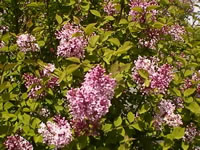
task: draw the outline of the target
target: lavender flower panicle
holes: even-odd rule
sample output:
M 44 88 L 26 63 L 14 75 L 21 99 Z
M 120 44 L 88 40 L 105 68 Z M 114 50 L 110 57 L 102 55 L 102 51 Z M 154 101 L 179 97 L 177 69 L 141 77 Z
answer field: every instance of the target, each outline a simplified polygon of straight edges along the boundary
M 5 142 L 4 143 L 4 144 L 7 149 L 8 150 L 33 150 L 33 146 L 28 141 L 22 137 L 16 134 L 17 135 L 12 136 L 8 136 Z
M 148 7 L 152 5 L 157 5 L 159 4 L 155 1 L 157 0 L 131 0 L 129 6 L 130 6 L 130 10 L 129 15 L 132 16 L 132 20 L 135 21 L 139 22 L 140 23 L 145 23 L 146 21 L 146 16 L 147 14 L 151 14 L 151 20 L 154 21 L 156 20 L 156 16 L 158 13 L 158 11 L 156 10 L 147 10 Z M 135 7 L 139 7 L 142 8 L 142 12 L 135 11 L 134 9 Z
M 108 76 L 109 75 L 104 75 L 105 71 L 99 64 L 85 75 L 85 79 L 80 88 L 77 88 L 69 90 L 67 94 L 67 98 L 69 102 L 69 106 L 71 111 L 71 115 L 72 115 L 75 128 L 77 131 L 81 130 L 87 132 L 88 128 L 85 128 L 89 126 L 88 124 L 89 124 L 94 127 L 93 129 L 98 126 L 98 123 L 101 118 L 109 111 L 109 107 L 111 106 L 111 102 L 110 101 L 112 98 L 114 94 L 114 88 L 116 85 L 116 81 Z
M 176 107 L 171 101 L 167 100 L 162 100 L 159 104 L 158 109 L 159 107 L 159 113 L 156 114 L 154 118 L 154 126 L 159 130 L 161 130 L 161 126 L 164 124 L 168 124 L 166 125 L 173 127 L 179 126 L 183 124 L 182 121 L 182 119 L 180 115 L 174 113 L 176 109 Z
M 166 91 L 169 85 L 173 78 L 173 74 L 171 65 L 165 64 L 159 67 L 157 63 L 158 59 L 157 61 L 155 57 L 148 58 L 139 56 L 137 60 L 134 61 L 135 65 L 132 70 L 133 70 L 132 76 L 134 81 L 136 82 L 138 88 L 143 94 L 156 93 L 160 93 L 165 94 Z M 147 71 L 149 76 L 149 86 L 145 85 L 145 79 L 144 79 L 140 76 L 139 72 L 141 69 Z
M 56 33 L 56 38 L 60 40 L 60 43 L 58 47 L 57 48 L 57 54 L 58 56 L 67 57 L 74 57 L 83 58 L 84 56 L 84 48 L 87 46 L 88 42 L 86 37 L 84 37 L 84 32 L 79 28 L 81 27 L 73 24 L 67 23 L 69 24 L 65 24 L 61 30 Z
M 178 41 L 182 41 L 182 42 L 184 41 L 183 36 L 185 34 L 185 30 L 184 27 L 179 25 L 180 24 L 174 24 L 176 25 L 169 26 L 165 26 L 160 29 L 147 29 L 145 30 L 146 36 L 145 38 L 140 38 L 139 41 L 140 46 L 148 48 L 155 50 L 156 48 L 156 46 L 159 40 L 163 40 L 164 38 L 163 39 L 162 35 L 169 35 L 173 40 Z
M 55 116 L 52 123 L 52 121 L 48 121 L 45 125 L 45 123 L 41 123 L 40 126 L 39 130 L 38 128 L 38 133 L 42 134 L 43 138 L 43 142 L 50 146 L 50 145 L 54 145 L 57 148 L 61 148 L 65 146 L 71 142 L 72 140 L 72 135 L 71 128 L 69 124 L 65 118 L 60 116 Z
M 23 34 L 19 36 L 18 37 L 16 42 L 19 47 L 22 52 L 34 51 L 33 52 L 40 50 L 40 48 L 38 44 L 37 45 L 35 37 L 29 34 Z
M 44 67 L 44 68 L 40 73 L 40 75 L 41 79 L 38 78 L 33 75 L 26 73 L 23 75 L 23 77 L 25 81 L 25 85 L 27 89 L 31 88 L 28 94 L 29 97 L 32 98 L 36 99 L 41 98 L 47 94 L 44 91 L 42 92 L 38 95 L 37 92 L 43 88 L 50 88 L 52 89 L 56 87 L 57 86 L 59 86 L 58 79 L 57 77 L 52 76 L 53 71 L 55 70 L 55 66 L 52 64 L 48 64 L 48 65 Z M 45 85 L 42 85 L 42 80 L 44 77 L 48 77 L 49 79 Z
M 112 2 L 113 1 L 108 0 L 104 0 L 105 5 L 104 8 L 104 12 L 105 12 L 109 15 L 111 16 L 117 13 L 118 13 L 115 7 L 117 5 Z
M 189 143 L 190 143 L 194 140 L 196 136 L 200 135 L 200 133 L 197 129 L 196 125 L 194 123 L 190 123 L 190 124 L 186 126 L 185 133 L 183 137 L 183 141 Z
M 41 79 L 38 78 L 30 74 L 26 73 L 23 75 L 23 77 L 25 81 L 25 85 L 27 89 L 31 88 L 29 92 L 28 91 L 28 96 L 31 98 L 35 99 L 42 98 L 45 94 L 46 93 L 42 92 L 38 95 L 37 93 L 40 89 L 41 91 L 42 86 L 41 83 Z

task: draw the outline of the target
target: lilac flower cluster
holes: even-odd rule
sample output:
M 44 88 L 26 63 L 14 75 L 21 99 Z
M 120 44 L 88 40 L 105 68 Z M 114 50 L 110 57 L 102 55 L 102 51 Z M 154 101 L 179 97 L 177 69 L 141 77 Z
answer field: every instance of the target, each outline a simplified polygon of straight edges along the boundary
M 116 7 L 115 9 L 116 3 L 115 5 L 112 1 L 108 0 L 104 0 L 105 5 L 104 8 L 104 12 L 105 12 L 109 15 L 113 15 L 117 13 Z
M 156 45 L 159 40 L 160 40 L 161 30 L 157 29 L 149 29 L 145 31 L 146 35 L 146 36 L 145 38 L 141 38 L 139 39 L 139 43 L 142 47 L 146 47 L 152 49 L 156 49 Z
M 72 135 L 71 128 L 69 124 L 65 119 L 63 116 L 63 118 L 59 116 L 55 116 L 53 120 L 53 122 L 49 121 L 45 124 L 46 123 L 41 123 L 40 126 L 39 130 L 38 128 L 38 133 L 42 134 L 43 138 L 43 142 L 50 146 L 50 145 L 54 145 L 57 148 L 61 148 L 65 146 L 71 142 L 72 140 Z
M 47 83 L 47 87 L 52 89 L 53 88 L 57 86 L 59 86 L 58 79 L 57 77 L 53 76 L 52 75 L 53 71 L 54 73 L 55 67 L 53 64 L 48 63 L 43 69 L 41 72 L 41 77 L 48 77 L 49 79 Z
M 9 27 L 7 26 L 0 26 L 0 32 L 1 34 L 5 32 L 8 32 L 9 31 Z
M 129 15 L 132 16 L 132 20 L 135 21 L 139 22 L 140 23 L 145 23 L 146 21 L 146 16 L 147 14 L 151 14 L 151 18 L 153 21 L 156 20 L 156 16 L 158 13 L 158 11 L 156 10 L 148 10 L 147 8 L 150 6 L 154 5 L 158 5 L 159 4 L 155 1 L 157 0 L 131 0 L 129 5 L 131 10 L 130 9 Z M 140 12 L 139 12 L 137 11 L 133 9 L 138 7 L 139 7 L 143 10 Z
M 9 150 L 33 150 L 33 148 L 32 144 L 27 141 L 27 140 L 20 136 L 16 134 L 17 135 L 12 136 L 8 136 L 5 142 L 4 143 L 5 147 Z
M 158 109 L 159 107 L 159 113 L 157 114 L 156 115 L 154 119 L 154 126 L 158 129 L 159 129 L 160 131 L 162 124 L 167 124 L 169 126 L 174 127 L 179 126 L 183 124 L 182 121 L 182 119 L 180 115 L 174 113 L 176 109 L 176 106 L 169 100 L 162 100 L 159 104 Z
M 37 45 L 35 37 L 29 34 L 23 34 L 19 36 L 18 35 L 17 42 L 16 40 L 18 47 L 19 45 L 20 50 L 23 52 L 33 51 L 34 52 L 39 50 L 40 48 L 38 44 Z
M 26 88 L 30 90 L 28 93 L 29 98 L 38 99 L 38 98 L 42 98 L 45 94 L 46 93 L 42 92 L 39 94 L 38 95 L 39 89 L 40 91 L 42 87 L 41 83 L 41 79 L 38 78 L 33 75 L 26 73 L 23 75 L 24 81 L 25 79 L 25 84 Z
M 39 112 L 39 115 L 43 117 L 47 118 L 50 114 L 49 110 L 46 108 L 41 108 Z
M 172 40 L 179 41 L 184 41 L 183 36 L 185 33 L 185 28 L 184 27 L 179 25 L 180 24 L 177 24 L 173 25 L 168 27 L 168 26 L 163 27 L 163 29 L 162 29 L 164 34 L 169 35 L 174 39 Z
M 198 97 L 200 93 L 200 82 L 199 84 L 200 78 L 200 69 L 199 71 L 193 74 L 191 78 L 187 78 L 184 80 L 184 84 L 181 86 L 181 90 L 183 91 L 189 88 L 191 88 L 196 85 L 196 89 L 197 95 Z M 197 84 L 194 83 L 197 82 Z
M 156 49 L 156 45 L 158 42 L 158 41 L 163 39 L 162 36 L 163 35 L 168 35 L 174 39 L 172 40 L 179 41 L 184 41 L 183 36 L 185 34 L 185 30 L 184 27 L 181 26 L 177 24 L 170 26 L 165 26 L 160 29 L 146 29 L 145 32 L 146 36 L 145 38 L 141 38 L 139 39 L 139 43 L 142 47 L 146 47 L 152 49 Z
M 59 86 L 58 79 L 57 77 L 52 76 L 52 74 L 55 68 L 55 66 L 51 64 L 48 64 L 48 65 L 44 67 L 44 68 L 40 73 L 41 77 L 40 79 L 37 77 L 33 75 L 26 73 L 23 75 L 23 77 L 25 81 L 25 85 L 27 89 L 31 89 L 30 90 L 28 94 L 29 97 L 35 99 L 42 98 L 46 94 L 43 90 L 39 95 L 38 92 L 43 89 L 41 88 L 47 88 L 45 87 L 53 89 L 54 87 Z M 44 77 L 48 77 L 49 79 L 47 83 L 45 84 L 47 85 L 42 85 L 42 80 Z
M 191 143 L 195 138 L 196 136 L 200 135 L 200 133 L 197 129 L 196 125 L 194 123 L 190 123 L 190 124 L 186 126 L 185 133 L 183 137 L 183 141 L 188 142 L 186 143 Z
M 160 93 L 165 94 L 170 82 L 172 81 L 173 77 L 172 67 L 170 65 L 166 64 L 163 65 L 159 67 L 158 64 L 158 58 L 157 60 L 154 56 L 149 59 L 144 56 L 144 57 L 139 56 L 137 60 L 135 60 L 135 67 L 133 67 L 133 71 L 132 75 L 133 79 L 137 84 L 138 89 L 145 94 L 149 94 L 151 92 L 156 93 Z M 147 72 L 148 74 L 149 85 L 145 85 L 145 79 L 142 78 L 139 73 L 140 70 L 143 70 Z
M 65 24 L 61 30 L 56 33 L 56 38 L 60 40 L 60 43 L 58 47 L 57 48 L 57 54 L 58 56 L 67 57 L 74 57 L 83 58 L 84 56 L 84 49 L 87 45 L 88 43 L 87 39 L 84 35 L 84 33 L 80 28 L 80 26 L 68 23 L 66 24 Z
M 82 131 L 86 133 L 87 133 L 88 127 L 90 123 L 90 125 L 93 129 L 98 126 L 98 123 L 101 118 L 109 111 L 109 107 L 111 106 L 111 102 L 110 101 L 112 98 L 114 94 L 114 89 L 116 85 L 116 81 L 108 76 L 109 75 L 103 75 L 105 74 L 105 70 L 99 65 L 96 66 L 96 67 L 91 70 L 85 75 L 85 79 L 80 88 L 77 88 L 69 90 L 67 94 L 67 99 L 68 99 L 72 117 L 73 117 L 74 126 L 77 132 L 78 131 Z

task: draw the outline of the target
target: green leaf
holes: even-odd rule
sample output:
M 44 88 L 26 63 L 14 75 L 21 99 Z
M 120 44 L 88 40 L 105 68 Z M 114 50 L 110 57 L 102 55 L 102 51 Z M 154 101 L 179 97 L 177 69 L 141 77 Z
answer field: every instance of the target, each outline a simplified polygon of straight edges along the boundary
M 173 58 L 171 57 L 167 57 L 167 61 L 168 63 L 172 63 L 173 62 Z
M 102 130 L 105 132 L 111 131 L 112 129 L 112 124 L 107 124 L 109 123 L 105 124 L 102 126 Z
M 175 127 L 172 132 L 171 135 L 173 139 L 180 139 L 184 136 L 185 132 L 185 128 L 177 127 Z
M 75 63 L 80 63 L 80 59 L 76 57 L 70 57 L 66 59 L 68 60 Z
M 96 47 L 95 46 L 98 41 L 100 36 L 98 35 L 94 35 L 96 36 L 92 36 L 89 41 L 89 45 L 92 47 Z
M 130 49 L 133 47 L 133 43 L 129 41 L 126 41 L 116 52 L 115 50 L 115 55 L 120 55 L 125 53 Z
M 146 103 L 142 105 L 139 111 L 139 114 L 142 114 L 148 111 L 150 108 L 149 104 Z
M 128 24 L 128 21 L 125 19 L 121 19 L 119 23 L 120 24 Z
M 115 18 L 111 16 L 107 16 L 106 15 L 105 20 L 111 21 L 115 20 Z
M 198 103 L 193 101 L 193 102 L 190 103 L 189 106 L 186 106 L 187 110 L 188 109 L 195 114 L 200 114 L 200 107 Z
M 42 136 L 37 136 L 36 134 L 33 138 L 36 143 L 42 143 L 43 141 L 43 140 Z
M 195 72 L 192 70 L 186 70 L 184 73 L 184 77 L 186 77 L 191 75 Z
M 77 70 L 80 66 L 81 65 L 75 64 L 70 64 L 72 65 L 67 66 L 66 70 L 66 74 L 70 74 Z
M 98 17 L 101 17 L 101 13 L 100 15 L 99 11 L 95 10 L 90 10 L 90 12 L 94 15 Z
M 185 104 L 186 103 L 190 103 L 193 102 L 193 97 L 188 97 L 184 99 Z
M 177 60 L 182 62 L 185 67 L 187 64 L 187 63 L 186 59 L 182 57 L 176 56 L 176 58 Z
M 92 23 L 92 24 L 87 25 L 86 29 L 85 27 L 84 30 L 86 35 L 90 35 L 94 32 L 96 23 Z
M 127 115 L 127 118 L 130 123 L 132 123 L 134 121 L 135 115 L 131 112 L 130 111 Z
M 7 110 L 14 106 L 12 103 L 8 102 L 7 101 L 4 105 L 4 109 Z
M 23 116 L 23 122 L 25 125 L 29 125 L 30 123 L 31 116 L 25 113 Z
M 143 9 L 140 7 L 138 6 L 136 6 L 131 9 L 131 10 L 139 12 L 143 12 Z
M 43 47 L 45 44 L 45 42 L 43 41 L 38 41 L 38 45 L 41 47 Z
M 115 127 L 117 127 L 121 125 L 122 123 L 122 119 L 120 115 L 114 122 Z
M 40 7 L 46 5 L 42 2 L 33 2 L 26 5 L 28 7 Z
M 56 22 L 57 20 L 58 24 L 61 24 L 63 22 L 62 17 L 57 14 L 56 15 Z
M 160 22 L 155 22 L 153 25 L 154 28 L 160 29 L 165 25 Z
M 79 24 L 80 24 L 80 19 L 75 16 L 73 16 L 73 19 L 74 23 Z
M 101 42 L 107 41 L 107 39 L 111 36 L 113 32 L 111 31 L 107 31 L 103 34 L 102 35 L 100 39 Z
M 184 97 L 186 97 L 191 95 L 197 90 L 194 88 L 188 88 L 190 89 L 186 89 L 184 92 Z
M 154 10 L 160 7 L 157 5 L 151 5 L 147 7 L 147 11 Z
M 116 38 L 112 38 L 108 39 L 108 41 L 115 45 L 119 47 L 120 45 L 120 41 Z
M 181 93 L 180 90 L 179 90 L 175 87 L 174 86 L 173 90 L 176 94 L 177 96 L 181 97 Z
M 149 79 L 149 75 L 147 71 L 142 69 L 141 69 L 139 70 L 138 71 L 139 75 L 143 78 L 148 80 Z
M 138 122 L 133 124 L 130 126 L 140 131 L 142 131 L 143 130 L 140 124 Z
M 190 145 L 182 141 L 181 148 L 182 146 L 183 150 L 188 150 L 189 146 Z
M 11 87 L 11 86 L 10 82 L 3 82 L 0 86 L 0 92 L 1 92 L 10 87 Z

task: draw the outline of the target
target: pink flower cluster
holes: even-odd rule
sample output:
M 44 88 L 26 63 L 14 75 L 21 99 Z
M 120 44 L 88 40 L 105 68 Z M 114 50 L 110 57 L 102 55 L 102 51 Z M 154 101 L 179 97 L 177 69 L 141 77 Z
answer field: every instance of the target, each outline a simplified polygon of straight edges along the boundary
M 166 91 L 169 85 L 173 78 L 173 73 L 171 65 L 165 64 L 159 67 L 158 64 L 158 58 L 157 60 L 154 56 L 149 59 L 144 56 L 144 57 L 139 56 L 137 60 L 134 61 L 135 65 L 136 66 L 132 68 L 133 72 L 132 75 L 133 79 L 137 84 L 138 89 L 145 94 L 148 94 L 152 92 L 155 93 L 160 93 L 165 94 Z M 145 80 L 139 73 L 140 70 L 143 70 L 147 72 L 148 74 L 149 85 L 145 85 Z
M 48 77 L 49 79 L 47 83 L 47 87 L 49 88 L 53 88 L 57 86 L 59 86 L 58 79 L 57 77 L 53 76 L 52 75 L 53 71 L 54 73 L 55 67 L 53 64 L 48 63 L 43 69 L 41 72 L 41 77 Z
M 1 34 L 5 32 L 8 32 L 9 31 L 9 27 L 7 26 L 0 26 L 0 32 Z
M 188 124 L 185 130 L 185 135 L 183 137 L 183 141 L 188 142 L 186 143 L 191 143 L 195 138 L 195 137 L 200 135 L 200 133 L 197 129 L 196 125 L 194 123 L 190 123 L 189 126 Z
M 46 118 L 49 117 L 50 113 L 48 109 L 46 108 L 41 108 L 39 112 L 39 115 Z
M 55 68 L 55 66 L 51 64 L 48 64 L 48 65 L 44 67 L 44 69 L 40 72 L 41 78 L 39 78 L 33 75 L 26 73 L 23 75 L 23 77 L 25 81 L 25 85 L 27 89 L 30 89 L 29 93 L 28 91 L 28 96 L 31 98 L 35 99 L 42 98 L 46 94 L 43 90 L 39 95 L 38 92 L 44 88 L 52 88 L 52 89 L 57 86 L 59 86 L 58 79 L 57 77 L 52 76 L 52 74 Z M 42 80 L 44 77 L 48 77 L 49 79 L 47 83 L 45 84 L 47 85 L 42 85 Z
M 8 136 L 5 142 L 4 143 L 5 147 L 9 150 L 33 150 L 33 148 L 32 144 L 27 141 L 27 140 L 20 136 L 16 134 L 17 135 L 12 136 Z
M 66 24 L 65 24 L 61 30 L 56 33 L 56 38 L 60 40 L 60 43 L 58 47 L 57 48 L 57 54 L 58 56 L 67 57 L 74 57 L 83 58 L 84 56 L 84 49 L 87 45 L 88 43 L 87 39 L 84 35 L 84 33 L 80 28 L 80 26 L 68 23 Z
M 163 35 L 169 35 L 173 40 L 178 41 L 184 41 L 183 36 L 185 34 L 185 30 L 184 27 L 177 24 L 170 26 L 165 26 L 160 29 L 146 29 L 145 31 L 146 37 L 144 38 L 140 38 L 139 40 L 139 44 L 144 47 L 146 47 L 152 49 L 156 49 L 156 45 L 158 42 L 158 41 L 163 39 L 162 36 Z
M 181 87 L 182 92 L 183 91 L 189 88 L 192 88 L 195 84 L 196 86 L 196 91 L 199 96 L 200 92 L 200 82 L 199 84 L 200 78 L 200 69 L 199 71 L 193 74 L 192 77 L 193 78 L 186 78 L 184 81 L 184 83 Z M 197 82 L 197 84 L 194 83 Z
M 156 49 L 156 45 L 159 40 L 160 40 L 161 30 L 157 29 L 149 29 L 145 31 L 146 35 L 146 36 L 145 38 L 141 38 L 139 39 L 139 43 L 142 47 L 146 47 L 152 49 Z
M 40 126 L 39 130 L 38 128 L 38 133 L 42 134 L 43 138 L 43 142 L 50 146 L 50 145 L 54 145 L 57 148 L 61 148 L 65 146 L 71 142 L 72 140 L 72 135 L 71 128 L 69 124 L 65 119 L 63 116 L 63 118 L 59 116 L 55 116 L 52 123 L 52 121 L 48 121 L 45 125 L 45 123 L 41 123 Z
M 41 83 L 41 79 L 38 78 L 33 75 L 26 73 L 23 75 L 23 77 L 25 81 L 25 85 L 28 90 L 29 88 L 29 90 L 28 94 L 29 98 L 38 99 L 38 98 L 42 98 L 45 94 L 46 93 L 42 92 L 39 94 L 38 95 L 39 89 L 40 91 L 42 87 Z
M 108 13 L 107 14 L 112 16 L 113 15 L 117 13 L 116 7 L 115 9 L 116 3 L 115 5 L 112 1 L 108 0 L 104 0 L 105 5 L 104 8 L 104 12 Z
M 156 16 L 158 13 L 158 11 L 154 9 L 155 10 L 148 10 L 147 8 L 150 6 L 154 5 L 158 5 L 157 1 L 155 0 L 131 0 L 129 5 L 131 10 L 130 9 L 129 15 L 132 16 L 132 20 L 135 21 L 142 23 L 145 23 L 146 21 L 146 16 L 147 14 L 151 14 L 151 18 L 153 21 L 156 20 Z M 139 7 L 143 10 L 140 12 L 133 9 L 138 7 Z
M 40 48 L 38 44 L 37 45 L 35 37 L 29 34 L 23 34 L 19 36 L 18 35 L 17 42 L 16 40 L 18 47 L 19 45 L 20 50 L 23 52 L 33 51 L 34 52 L 39 50 Z
M 91 70 L 85 75 L 85 79 L 80 88 L 77 88 L 69 90 L 67 94 L 67 98 L 69 102 L 69 105 L 73 119 L 74 126 L 76 130 L 77 131 L 81 131 L 87 134 L 90 134 L 87 127 L 90 125 L 93 129 L 98 126 L 98 123 L 101 118 L 109 111 L 109 107 L 111 106 L 111 100 L 114 94 L 114 89 L 116 85 L 116 81 L 108 76 L 109 75 L 103 75 L 105 74 L 105 70 L 99 65 L 96 66 L 96 67 Z
M 185 28 L 184 27 L 179 25 L 180 24 L 176 24 L 174 25 L 170 26 L 172 27 L 168 27 L 168 30 L 166 34 L 171 35 L 172 38 L 176 41 L 184 41 L 183 36 L 185 33 Z
M 160 130 L 162 125 L 163 124 L 167 124 L 169 126 L 174 127 L 179 126 L 183 124 L 182 121 L 182 119 L 180 115 L 174 113 L 176 109 L 176 106 L 169 100 L 162 100 L 159 104 L 158 109 L 159 107 L 159 113 L 157 114 L 156 115 L 154 119 L 155 119 L 154 122 L 154 126 L 158 129 Z

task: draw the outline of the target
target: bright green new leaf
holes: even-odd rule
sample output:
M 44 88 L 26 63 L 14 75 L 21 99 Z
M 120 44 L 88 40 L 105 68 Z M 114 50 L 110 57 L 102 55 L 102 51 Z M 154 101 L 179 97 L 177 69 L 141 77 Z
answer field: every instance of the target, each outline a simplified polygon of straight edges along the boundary
M 117 127 L 121 125 L 122 123 L 122 119 L 120 115 L 114 122 L 115 127 Z
M 193 101 L 193 102 L 190 103 L 189 106 L 186 106 L 187 110 L 188 109 L 195 114 L 200 114 L 200 107 L 198 103 Z
M 98 17 L 101 17 L 101 13 L 100 15 L 99 11 L 95 10 L 90 10 L 90 12 L 94 15 Z
M 63 20 L 62 21 L 62 17 L 57 14 L 56 15 L 56 22 L 57 20 L 58 24 L 62 24 Z
M 130 123 L 132 123 L 134 121 L 135 115 L 131 112 L 130 111 L 127 115 L 127 118 Z
M 98 35 L 94 35 L 96 36 L 92 36 L 89 40 L 89 44 L 91 47 L 95 47 L 95 46 L 98 41 L 100 36 Z
M 116 38 L 112 38 L 108 39 L 108 41 L 115 45 L 119 47 L 120 45 L 120 41 Z
M 197 90 L 194 88 L 188 88 L 190 89 L 186 89 L 184 92 L 184 97 L 186 97 L 191 95 Z

